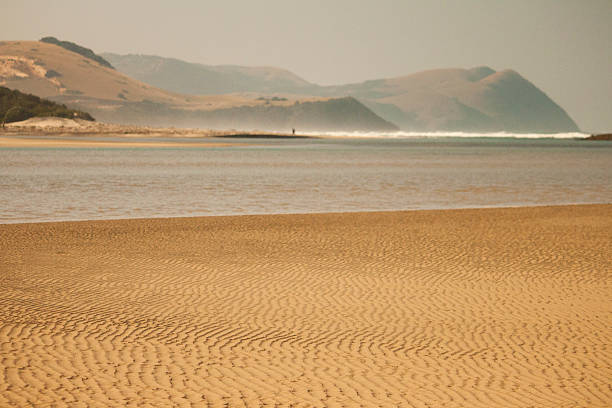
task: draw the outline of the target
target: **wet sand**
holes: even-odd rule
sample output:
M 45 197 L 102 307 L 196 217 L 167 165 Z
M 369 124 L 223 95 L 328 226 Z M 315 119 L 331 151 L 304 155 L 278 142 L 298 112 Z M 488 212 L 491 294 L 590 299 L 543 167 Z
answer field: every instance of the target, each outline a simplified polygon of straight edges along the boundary
M 54 137 L 46 138 L 10 137 L 0 137 L 0 148 L 69 148 L 131 148 L 144 147 L 148 148 L 175 147 L 194 147 L 201 148 L 206 147 L 210 148 L 236 146 L 241 145 L 236 143 L 223 143 L 208 141 L 203 142 L 171 141 L 157 141 L 153 140 L 139 141 L 132 138 L 123 137 L 111 140 L 98 140 L 87 137 L 77 138 L 60 138 Z
M 250 406 L 331 407 L 335 406 L 554 407 L 607 407 L 612 405 L 612 204 L 531 208 L 152 219 L 0 225 L 0 406 Z
M 220 142 L 219 139 L 288 139 L 311 138 L 306 136 L 297 136 L 274 134 L 241 134 L 213 135 L 202 136 L 195 140 L 187 140 L 178 138 L 186 137 L 195 139 L 196 135 L 185 136 L 177 135 L 151 135 L 143 133 L 130 135 L 121 134 L 89 135 L 80 134 L 76 135 L 34 136 L 0 136 L 0 148 L 141 148 L 174 148 L 178 147 L 185 148 L 193 147 L 200 148 L 232 147 L 254 145 L 253 141 L 248 143 L 232 141 L 228 142 Z M 155 137 L 165 136 L 169 138 L 177 138 L 177 140 L 155 140 Z M 146 137 L 151 137 L 151 139 L 142 140 Z

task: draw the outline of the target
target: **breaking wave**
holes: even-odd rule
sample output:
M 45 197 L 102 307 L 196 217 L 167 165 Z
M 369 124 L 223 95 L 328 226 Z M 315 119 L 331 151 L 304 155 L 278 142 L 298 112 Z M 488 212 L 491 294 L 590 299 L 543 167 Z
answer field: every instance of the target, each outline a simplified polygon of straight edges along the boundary
M 350 137 L 355 138 L 513 138 L 536 139 L 583 139 L 590 135 L 578 132 L 562 133 L 551 133 L 547 134 L 539 133 L 520 133 L 498 132 L 481 133 L 477 132 L 457 132 L 453 131 L 445 132 L 408 132 L 404 131 L 390 132 L 335 132 L 322 131 L 318 132 L 300 132 L 300 134 L 310 136 Z

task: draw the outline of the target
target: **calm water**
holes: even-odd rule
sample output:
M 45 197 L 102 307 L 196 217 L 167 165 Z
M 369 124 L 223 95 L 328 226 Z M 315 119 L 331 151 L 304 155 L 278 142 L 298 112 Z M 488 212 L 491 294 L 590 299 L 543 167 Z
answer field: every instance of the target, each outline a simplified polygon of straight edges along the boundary
M 224 148 L 0 148 L 0 223 L 66 220 L 212 215 L 452 208 L 580 203 L 612 203 L 612 143 L 549 139 L 473 138 L 388 139 L 233 141 L 236 145 Z M 238 146 L 239 141 L 253 144 L 249 146 Z

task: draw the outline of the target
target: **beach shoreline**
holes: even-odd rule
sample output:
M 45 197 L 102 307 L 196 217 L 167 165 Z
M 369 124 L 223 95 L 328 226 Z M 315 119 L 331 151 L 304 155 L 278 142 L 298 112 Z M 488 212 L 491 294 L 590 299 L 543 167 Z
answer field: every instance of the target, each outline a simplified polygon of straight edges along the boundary
M 393 209 L 380 210 L 322 211 L 274 212 L 248 213 L 229 213 L 198 215 L 191 215 L 143 216 L 133 217 L 129 216 L 112 218 L 89 218 L 67 219 L 49 219 L 39 220 L 33 219 L 26 221 L 0 221 L 0 225 L 42 224 L 61 223 L 74 223 L 140 221 L 146 222 L 153 220 L 191 220 L 223 218 L 258 217 L 325 216 L 342 215 L 353 215 L 407 213 L 462 211 L 489 210 L 504 210 L 550 208 L 577 207 L 592 206 L 612 206 L 612 203 L 602 202 L 579 202 L 577 203 L 565 203 L 553 204 L 549 203 L 537 204 L 495 205 L 480 205 L 461 207 L 427 208 Z
M 112 143 L 112 148 L 116 145 L 131 143 L 153 144 L 158 142 L 138 139 L 154 139 L 158 138 L 177 139 L 174 143 L 188 145 L 193 142 L 188 139 L 198 139 L 200 144 L 208 138 L 229 139 L 249 139 L 255 140 L 274 139 L 282 140 L 289 139 L 355 139 L 377 137 L 382 134 L 393 138 L 433 138 L 437 137 L 510 138 L 541 139 L 552 138 L 562 140 L 579 140 L 583 141 L 608 140 L 610 135 L 591 135 L 584 133 L 539 134 L 535 133 L 475 132 L 476 133 L 451 131 L 446 132 L 412 131 L 385 132 L 323 131 L 298 131 L 293 133 L 291 129 L 275 131 L 257 130 L 213 129 L 127 125 L 62 118 L 33 118 L 20 122 L 9 123 L 0 129 L 0 147 L 40 147 L 57 144 L 62 138 L 79 139 L 80 147 L 96 138 L 108 138 L 107 143 Z M 27 138 L 28 142 L 19 142 Z
M 117 406 L 165 405 L 258 406 L 269 404 L 305 406 L 542 406 L 608 406 L 612 400 L 608 380 L 612 375 L 610 286 L 612 278 L 612 204 L 593 205 L 347 213 L 256 215 L 0 224 L 0 406 L 83 403 Z
M 33 147 L 35 141 L 37 146 L 56 143 L 63 138 L 80 138 L 78 142 L 82 144 L 96 142 L 91 138 L 102 137 L 120 139 L 106 142 L 115 145 L 130 143 L 153 144 L 160 142 L 144 141 L 131 141 L 140 139 L 159 138 L 196 139 L 220 138 L 263 139 L 312 139 L 318 137 L 309 135 L 292 134 L 290 129 L 285 132 L 275 132 L 254 130 L 250 131 L 243 131 L 232 129 L 223 130 L 192 128 L 168 127 L 157 127 L 133 125 L 127 125 L 71 119 L 49 117 L 51 118 L 32 118 L 21 122 L 7 123 L 0 131 L 0 146 L 6 146 Z M 186 141 L 175 142 L 187 147 L 194 142 Z M 28 141 L 20 144 L 21 139 Z
M 7 131 L 0 130 L 0 148 L 136 148 L 141 147 L 150 148 L 229 147 L 245 145 L 253 145 L 267 140 L 272 141 L 327 139 L 359 139 L 376 138 L 375 136 L 347 134 L 332 135 L 323 133 L 319 134 L 314 133 L 302 134 L 276 133 L 261 131 L 246 132 L 242 131 L 223 131 L 196 129 L 113 127 L 109 129 L 95 130 L 64 128 L 40 128 L 28 127 L 11 129 Z M 600 139 L 589 137 L 577 138 L 558 138 L 557 140 L 599 141 Z M 441 137 L 447 136 L 423 136 L 406 136 L 417 139 Z M 530 136 L 524 139 L 538 139 Z M 540 139 L 547 139 L 543 135 Z M 483 136 L 474 136 L 475 139 Z M 517 136 L 507 136 L 513 138 Z

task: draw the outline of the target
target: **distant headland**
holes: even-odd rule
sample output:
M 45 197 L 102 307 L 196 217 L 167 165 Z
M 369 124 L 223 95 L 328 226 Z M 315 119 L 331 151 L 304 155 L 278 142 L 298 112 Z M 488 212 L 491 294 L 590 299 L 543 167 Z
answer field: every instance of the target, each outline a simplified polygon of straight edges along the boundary
M 298 129 L 304 132 L 321 131 L 391 131 L 400 130 L 412 132 L 458 131 L 467 132 L 552 133 L 578 132 L 578 127 L 565 111 L 532 83 L 513 70 L 496 71 L 485 66 L 468 69 L 436 69 L 394 78 L 380 79 L 338 86 L 321 86 L 307 82 L 289 71 L 268 67 L 211 66 L 152 56 L 106 54 L 98 55 L 86 47 L 47 36 L 40 41 L 0 41 L 0 85 L 51 100 L 72 109 L 89 113 L 100 121 L 139 126 L 203 128 L 214 129 Z

